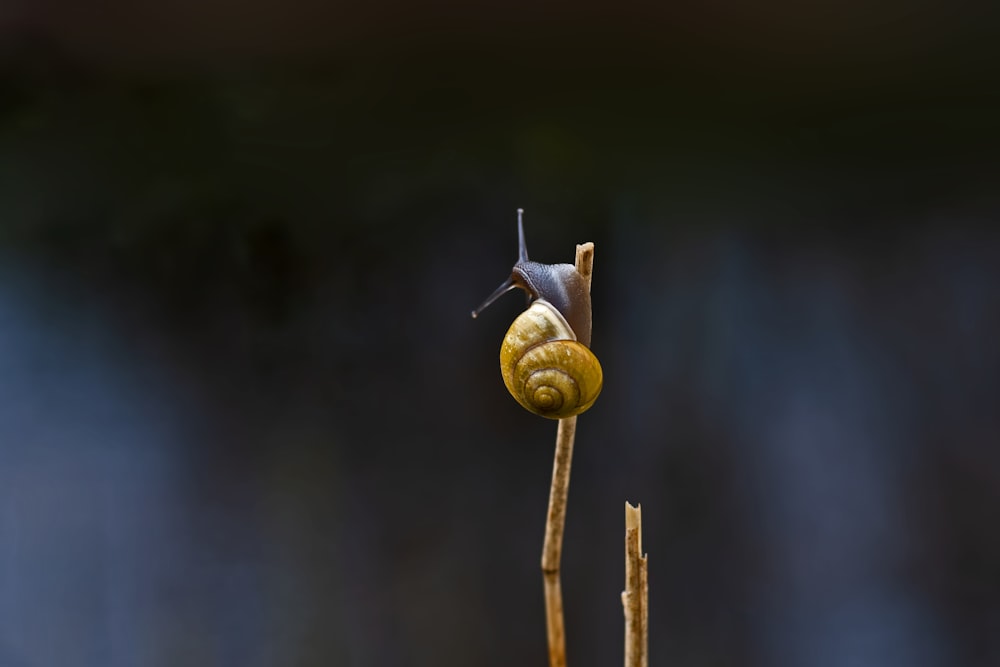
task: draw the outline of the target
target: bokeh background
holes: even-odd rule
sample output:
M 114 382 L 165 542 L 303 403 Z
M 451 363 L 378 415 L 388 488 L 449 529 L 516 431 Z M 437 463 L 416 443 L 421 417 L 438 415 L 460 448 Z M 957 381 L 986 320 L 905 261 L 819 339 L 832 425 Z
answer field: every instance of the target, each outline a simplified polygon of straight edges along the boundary
M 524 206 L 532 258 L 571 262 L 575 242 L 596 241 L 594 347 L 607 373 L 603 397 L 579 422 L 563 566 L 570 665 L 616 665 L 622 655 L 623 501 L 642 502 L 651 582 L 651 664 L 678 667 L 938 667 L 1000 665 L 1000 231 L 1000 10 L 942 2 L 624 3 L 615 12 L 582 3 L 323 3 L 312 0 L 101 1 L 7 0 L 0 8 L 0 663 L 3 667 L 543 665 L 546 653 L 539 562 L 555 425 L 524 412 L 505 394 L 496 365 L 499 341 L 524 300 L 508 296 L 474 322 L 468 312 L 506 276 L 516 255 L 515 208 Z

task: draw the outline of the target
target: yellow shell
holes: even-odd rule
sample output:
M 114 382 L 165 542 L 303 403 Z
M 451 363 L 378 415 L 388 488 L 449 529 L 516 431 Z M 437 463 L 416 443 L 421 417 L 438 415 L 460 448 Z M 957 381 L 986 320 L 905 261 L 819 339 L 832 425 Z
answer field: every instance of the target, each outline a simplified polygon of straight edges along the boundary
M 574 333 L 560 313 L 548 302 L 538 299 L 518 317 L 510 327 L 502 344 L 500 354 L 501 370 L 504 382 L 513 397 L 524 407 L 535 414 L 552 419 L 561 419 L 579 414 L 591 407 L 601 391 L 603 380 L 602 369 L 595 355 L 584 345 L 578 342 Z

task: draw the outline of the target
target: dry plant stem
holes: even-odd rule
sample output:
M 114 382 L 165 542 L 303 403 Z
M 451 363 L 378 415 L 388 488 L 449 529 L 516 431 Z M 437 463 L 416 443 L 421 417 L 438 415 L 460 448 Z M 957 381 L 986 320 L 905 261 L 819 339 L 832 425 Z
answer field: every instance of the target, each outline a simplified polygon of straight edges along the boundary
M 625 591 L 621 594 L 625 620 L 625 667 L 648 667 L 648 558 L 642 554 L 641 533 L 641 505 L 635 508 L 626 501 L 625 506 L 626 529 L 625 538 Z
M 577 270 L 585 280 L 589 292 L 590 291 L 592 280 L 594 256 L 595 247 L 592 241 L 584 244 L 580 244 L 576 246 L 576 255 L 575 266 Z
M 571 463 L 576 429 L 577 417 L 559 420 L 548 512 L 542 558 L 542 567 L 545 597 L 548 647 L 550 667 L 566 667 L 564 618 L 563 613 L 560 573 L 561 552 L 565 521 Z
M 571 465 L 577 420 L 576 416 L 560 420 L 558 424 L 553 470 L 541 565 L 543 574 L 546 612 L 547 635 L 550 667 L 566 667 L 565 632 L 560 575 L 560 568 Z M 589 290 L 593 273 L 594 243 L 587 243 L 576 247 L 576 269 L 584 278 Z

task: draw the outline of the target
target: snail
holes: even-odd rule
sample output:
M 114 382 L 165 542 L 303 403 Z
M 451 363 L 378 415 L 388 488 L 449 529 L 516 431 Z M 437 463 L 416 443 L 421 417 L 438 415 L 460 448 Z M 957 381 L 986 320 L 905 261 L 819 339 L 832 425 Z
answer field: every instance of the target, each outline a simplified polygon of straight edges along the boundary
M 472 314 L 473 319 L 502 295 L 514 289 L 523 289 L 528 295 L 528 308 L 516 318 L 504 337 L 500 352 L 501 373 L 506 387 L 518 403 L 531 412 L 550 419 L 561 419 L 580 414 L 591 407 L 601 391 L 603 379 L 600 363 L 590 349 L 592 322 L 590 292 L 586 281 L 572 264 L 542 264 L 528 259 L 523 226 L 523 209 L 518 209 L 519 256 L 510 277 L 493 292 Z

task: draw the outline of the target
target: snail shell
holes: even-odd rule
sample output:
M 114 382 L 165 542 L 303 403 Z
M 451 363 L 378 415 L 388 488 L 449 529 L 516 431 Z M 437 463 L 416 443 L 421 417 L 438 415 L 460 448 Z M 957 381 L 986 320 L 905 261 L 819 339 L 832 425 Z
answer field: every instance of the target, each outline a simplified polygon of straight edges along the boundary
M 580 414 L 592 405 L 600 393 L 603 381 L 603 374 L 599 361 L 586 345 L 580 342 L 565 318 L 552 304 L 543 299 L 537 299 L 511 324 L 501 346 L 500 357 L 501 371 L 505 385 L 515 400 L 528 410 L 538 415 L 553 419 L 561 419 Z

